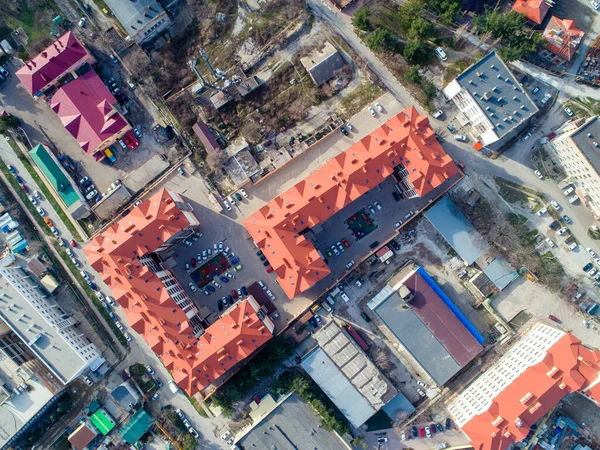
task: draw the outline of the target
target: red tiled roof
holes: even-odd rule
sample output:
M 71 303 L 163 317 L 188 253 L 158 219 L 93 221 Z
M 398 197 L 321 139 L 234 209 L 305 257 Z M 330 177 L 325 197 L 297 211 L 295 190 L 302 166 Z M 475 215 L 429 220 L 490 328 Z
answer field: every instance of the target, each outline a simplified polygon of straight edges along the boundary
M 188 226 L 190 222 L 180 210 L 167 190 L 164 189 L 131 211 L 128 215 L 95 237 L 85 246 L 84 251 L 91 265 L 100 275 L 124 310 L 131 327 L 142 336 L 172 374 L 178 386 L 191 395 L 206 387 L 236 364 L 243 360 L 272 337 L 272 333 L 261 320 L 248 300 L 240 303 L 226 315 L 208 327 L 200 338 L 195 338 L 188 318 L 167 291 L 157 275 L 139 261 L 139 257 L 151 253 Z
M 98 434 L 87 425 L 88 424 L 83 423 L 70 435 L 68 436 L 68 440 L 72 446 L 74 450 L 84 450 L 90 442 L 94 440 L 97 435 Z
M 541 24 L 549 10 L 551 6 L 546 2 L 549 0 L 516 0 L 512 8 L 512 10 L 525 15 L 527 19 L 534 23 Z
M 553 16 L 544 31 L 543 36 L 549 44 L 548 47 L 552 52 L 566 60 L 571 61 L 585 34 L 585 33 L 577 28 L 574 21 L 569 19 L 563 20 Z
M 62 86 L 52 97 L 50 101 L 51 108 L 57 113 L 66 129 L 74 137 L 85 152 L 93 155 L 98 150 L 102 143 L 129 126 L 121 114 L 112 107 L 116 100 L 101 80 L 93 70 L 90 70 L 83 75 Z
M 331 272 L 311 242 L 300 232 L 325 220 L 377 185 L 394 172 L 394 167 L 402 162 L 409 174 L 409 178 L 419 196 L 425 195 L 458 172 L 451 158 L 437 142 L 427 116 L 418 114 L 414 107 L 410 107 L 397 115 L 328 162 L 302 181 L 261 208 L 244 220 L 244 224 L 257 245 L 265 254 L 278 276 L 278 282 L 290 299 L 312 286 Z
M 567 394 L 583 390 L 596 380 L 600 372 L 600 352 L 584 347 L 579 340 L 568 332 L 556 342 L 548 351 L 542 362 L 528 368 L 499 394 L 494 399 L 487 411 L 472 418 L 461 429 L 468 436 L 475 450 L 503 450 L 527 436 L 531 426 L 539 420 Z M 596 402 L 600 401 L 596 385 L 585 393 Z
M 78 65 L 83 59 L 90 59 L 93 63 L 93 58 L 81 44 L 73 34 L 69 31 L 62 36 L 47 48 L 16 71 L 16 75 L 26 88 L 30 94 L 34 95 L 67 71 Z

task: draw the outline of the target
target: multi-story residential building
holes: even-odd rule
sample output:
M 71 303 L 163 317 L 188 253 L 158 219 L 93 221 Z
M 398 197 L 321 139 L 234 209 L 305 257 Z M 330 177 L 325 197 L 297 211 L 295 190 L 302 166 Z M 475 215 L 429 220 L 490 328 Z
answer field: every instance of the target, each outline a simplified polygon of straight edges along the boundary
M 563 19 L 553 16 L 548 23 L 543 33 L 543 37 L 548 43 L 547 47 L 541 49 L 540 54 L 553 63 L 559 65 L 568 65 L 574 58 L 585 34 L 582 30 L 578 29 L 574 21 L 569 19 Z
M 567 394 L 579 392 L 596 402 L 600 401 L 600 352 L 586 347 L 571 334 L 538 322 L 516 342 L 495 364 L 480 375 L 448 403 L 448 409 L 457 424 L 469 438 L 475 450 L 503 450 L 527 437 L 533 425 L 543 417 Z
M 195 232 L 200 224 L 191 207 L 178 193 L 163 189 L 133 209 L 127 216 L 112 224 L 100 234 L 94 236 L 84 250 L 92 266 L 111 289 L 116 299 L 123 308 L 132 329 L 142 336 L 172 374 L 176 384 L 189 395 L 201 391 L 223 376 L 234 366 L 250 355 L 272 337 L 274 325 L 259 304 L 251 297 L 237 304 L 215 322 L 209 326 L 200 315 L 197 307 L 167 267 L 169 256 L 166 251 Z
M 459 111 L 457 119 L 461 126 L 470 126 L 467 132 L 476 141 L 487 148 L 495 150 L 499 149 L 509 142 L 528 126 L 530 120 L 539 110 L 507 66 L 495 52 L 491 52 L 479 61 L 472 65 L 444 88 L 444 96 L 455 104 Z
M 55 300 L 47 296 L 32 277 L 23 268 L 16 266 L 0 267 L 0 318 L 27 346 L 38 359 L 43 362 L 60 383 L 66 384 L 83 373 L 86 369 L 97 370 L 105 361 L 98 349 L 76 326 L 78 322 L 73 316 L 62 309 Z
M 264 253 L 278 277 L 277 281 L 290 299 L 313 286 L 332 272 L 307 235 L 309 230 L 328 219 L 392 175 L 404 198 L 410 199 L 425 196 L 451 179 L 458 181 L 460 175 L 452 159 L 438 142 L 426 116 L 418 114 L 416 108 L 410 107 L 395 116 L 341 153 L 291 188 L 260 208 L 243 222 L 256 244 Z
M 567 176 L 566 180 L 575 183 L 579 196 L 596 216 L 600 216 L 600 122 L 598 116 L 588 120 L 578 127 L 576 122 L 568 122 L 556 132 L 557 136 L 548 142 L 546 147 L 551 158 L 561 166 Z
M 125 29 L 128 34 L 126 38 L 127 42 L 132 40 L 140 44 L 147 43 L 156 37 L 170 25 L 171 21 L 167 14 L 159 2 L 155 0 L 138 0 L 134 1 L 112 0 L 106 0 L 106 3 L 119 21 Z
M 30 94 L 36 97 L 52 94 L 58 86 L 73 78 L 73 73 L 87 64 L 92 65 L 97 61 L 85 48 L 73 34 L 69 31 L 54 42 L 42 52 L 24 64 L 20 69 L 16 71 L 16 75 Z

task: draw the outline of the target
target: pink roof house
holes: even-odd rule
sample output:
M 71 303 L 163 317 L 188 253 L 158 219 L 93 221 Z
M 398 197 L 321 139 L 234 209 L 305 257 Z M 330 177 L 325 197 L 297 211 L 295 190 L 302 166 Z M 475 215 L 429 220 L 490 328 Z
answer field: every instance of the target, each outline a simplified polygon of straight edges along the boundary
M 83 150 L 98 160 L 105 156 L 101 151 L 132 128 L 123 117 L 113 106 L 117 101 L 94 71 L 90 70 L 83 75 L 62 86 L 52 97 L 49 103 L 51 108 L 60 118 L 64 126 L 77 141 Z

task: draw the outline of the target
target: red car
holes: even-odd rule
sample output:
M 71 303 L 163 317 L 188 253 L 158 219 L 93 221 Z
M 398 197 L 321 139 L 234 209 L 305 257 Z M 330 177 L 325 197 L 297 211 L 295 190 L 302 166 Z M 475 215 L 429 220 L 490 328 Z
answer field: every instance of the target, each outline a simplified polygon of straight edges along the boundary
M 236 290 L 232 290 L 231 293 L 232 296 L 234 300 L 237 300 L 238 297 L 237 292 Z
M 22 184 L 21 187 L 24 192 L 27 193 L 29 192 L 29 190 L 26 185 Z
M 559 319 L 554 316 L 550 314 L 549 313 L 548 318 L 551 320 L 558 323 L 559 321 Z
M 196 267 L 196 260 L 195 258 L 191 258 L 191 267 L 194 268 Z
M 72 247 L 77 247 L 77 242 L 73 239 L 72 238 L 69 242 Z
M 270 267 L 266 269 L 266 273 L 271 273 L 273 271 L 273 267 Z
M 127 137 L 130 143 L 134 146 L 133 148 L 137 147 L 139 144 L 139 142 L 131 130 L 125 135 Z
M 419 430 L 420 437 L 423 438 L 425 437 L 425 431 L 424 427 L 420 427 Z
M 351 247 L 350 246 L 349 241 L 348 243 L 347 239 L 343 238 L 341 241 L 343 245 L 347 248 Z

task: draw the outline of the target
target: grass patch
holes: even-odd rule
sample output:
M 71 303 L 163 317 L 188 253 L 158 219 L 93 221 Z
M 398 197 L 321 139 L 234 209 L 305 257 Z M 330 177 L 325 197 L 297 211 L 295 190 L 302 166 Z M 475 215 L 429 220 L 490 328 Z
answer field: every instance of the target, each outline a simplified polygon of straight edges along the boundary
M 110 9 L 104 1 L 105 0 L 93 0 L 94 4 L 106 15 L 110 16 L 112 15 Z
M 36 52 L 44 47 L 51 42 L 52 38 L 50 34 L 52 25 L 52 20 L 61 13 L 53 0 L 27 0 L 29 1 L 3 2 L 0 11 L 0 17 L 12 30 L 22 27 L 29 38 L 28 47 L 31 47 Z
M 383 90 L 369 82 L 363 83 L 353 91 L 341 100 L 340 105 L 342 109 L 342 114 L 346 117 L 350 117 L 356 114 L 364 107 L 382 95 Z
M 201 417 L 208 418 L 208 416 L 205 410 L 204 409 L 194 397 L 189 397 L 189 400 L 192 405 L 197 412 L 198 412 Z
M 72 223 L 70 217 L 65 212 L 36 171 L 27 157 L 16 142 L 12 138 L 9 143 L 15 152 L 18 158 L 23 164 L 28 172 L 40 189 L 52 207 L 57 213 L 74 238 L 79 242 L 83 242 L 84 240 L 79 232 Z
M 468 68 L 471 63 L 466 60 L 460 60 L 448 65 L 444 74 L 444 85 L 448 84 L 453 80 L 467 68 Z

